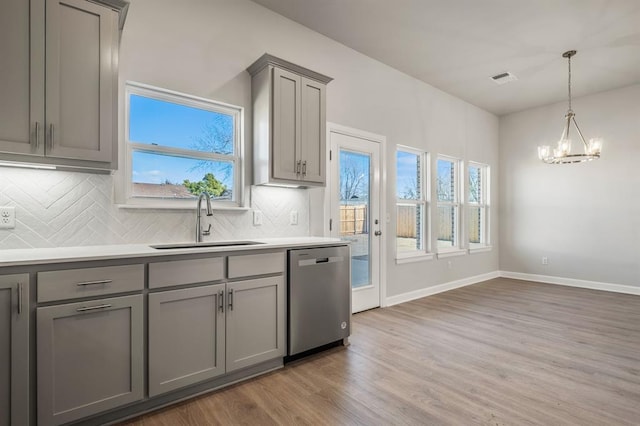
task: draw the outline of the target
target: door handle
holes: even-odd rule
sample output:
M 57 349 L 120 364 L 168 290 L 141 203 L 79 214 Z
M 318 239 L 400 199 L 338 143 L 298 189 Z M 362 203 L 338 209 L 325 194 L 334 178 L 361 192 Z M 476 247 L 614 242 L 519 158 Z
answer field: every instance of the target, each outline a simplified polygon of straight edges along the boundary
M 377 236 L 381 236 L 382 234 L 382 232 L 378 230 L 374 232 L 374 235 Z
M 218 294 L 219 303 L 218 306 L 220 312 L 224 312 L 224 291 L 222 290 L 220 290 Z
M 306 160 L 302 162 L 302 173 L 303 177 L 306 176 L 307 170 L 307 162 Z
M 301 162 L 299 159 L 296 164 L 296 173 L 297 175 L 301 174 Z
M 234 290 L 230 288 L 228 298 L 229 296 L 229 301 L 228 305 L 230 310 L 232 311 L 233 309 L 233 294 Z

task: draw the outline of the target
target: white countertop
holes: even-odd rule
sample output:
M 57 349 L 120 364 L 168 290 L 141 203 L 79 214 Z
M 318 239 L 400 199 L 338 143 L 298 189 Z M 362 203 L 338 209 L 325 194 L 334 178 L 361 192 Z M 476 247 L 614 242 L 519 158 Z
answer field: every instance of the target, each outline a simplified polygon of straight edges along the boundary
M 273 249 L 299 248 L 317 246 L 324 246 L 349 243 L 336 238 L 312 237 L 294 237 L 290 238 L 248 239 L 240 241 L 254 241 L 261 244 L 250 245 L 165 249 L 155 249 L 150 245 L 167 245 L 165 244 L 147 244 L 109 245 L 70 247 L 21 249 L 0 250 L 0 267 L 62 263 L 69 262 L 145 257 L 206 253 L 215 253 Z

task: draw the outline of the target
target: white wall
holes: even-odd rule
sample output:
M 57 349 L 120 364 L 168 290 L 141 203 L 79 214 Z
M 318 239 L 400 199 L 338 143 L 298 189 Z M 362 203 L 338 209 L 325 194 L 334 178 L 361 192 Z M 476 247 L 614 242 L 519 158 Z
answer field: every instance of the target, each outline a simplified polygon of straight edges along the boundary
M 387 229 L 388 295 L 396 295 L 475 275 L 498 270 L 497 211 L 493 215 L 491 237 L 495 247 L 492 252 L 453 258 L 450 269 L 445 261 L 437 260 L 404 265 L 395 265 L 394 225 L 395 221 L 395 144 L 401 144 L 489 164 L 494 177 L 498 175 L 498 120 L 495 116 L 436 89 L 246 0 L 132 0 L 122 39 L 120 62 L 120 94 L 127 79 L 246 107 L 245 132 L 249 143 L 251 132 L 251 87 L 247 67 L 266 52 L 333 77 L 327 91 L 327 119 L 332 122 L 387 136 L 387 205 L 391 220 Z M 163 217 L 174 217 L 172 224 L 181 223 L 168 238 L 191 239 L 193 213 L 125 212 L 110 209 L 114 216 L 118 216 L 126 230 L 130 223 L 145 223 L 152 226 Z M 285 222 L 282 226 L 276 217 L 274 229 L 284 233 L 309 233 L 308 229 L 321 229 L 324 216 L 313 213 L 313 223 L 308 223 L 309 211 L 300 206 L 309 191 L 301 191 L 302 195 L 291 196 L 282 192 L 279 211 L 285 218 L 292 207 L 300 210 L 301 225 L 294 229 Z M 233 216 L 241 233 L 248 236 L 259 230 L 250 226 L 250 212 L 240 212 Z M 73 237 L 74 244 L 117 242 L 108 227 L 99 238 Z M 100 188 L 107 188 L 111 178 L 97 177 Z M 497 206 L 497 178 L 492 184 L 493 202 Z M 121 100 L 119 120 L 122 128 L 123 121 Z M 33 189 L 32 198 L 38 199 L 38 189 Z M 60 244 L 54 238 L 46 243 Z M 217 213 L 227 218 L 233 215 Z M 143 234 L 135 239 L 147 238 Z M 73 232 L 83 232 L 81 227 Z
M 629 87 L 574 99 L 573 106 L 578 124 L 586 138 L 599 136 L 605 139 L 602 158 L 594 162 L 570 165 L 545 165 L 537 159 L 537 146 L 542 143 L 553 144 L 561 134 L 566 103 L 561 103 L 500 117 L 500 162 L 501 166 L 500 187 L 500 270 L 636 286 L 640 286 L 640 172 L 640 84 Z M 548 257 L 548 266 L 541 265 L 542 256 Z M 574 137 L 574 149 L 581 149 Z

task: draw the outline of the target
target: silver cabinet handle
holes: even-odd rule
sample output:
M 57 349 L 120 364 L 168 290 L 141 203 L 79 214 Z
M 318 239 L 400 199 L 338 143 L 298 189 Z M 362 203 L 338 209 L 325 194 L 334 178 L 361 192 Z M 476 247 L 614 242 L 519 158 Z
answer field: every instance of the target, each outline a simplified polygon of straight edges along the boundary
M 35 146 L 37 150 L 39 148 L 40 136 L 40 123 L 36 121 L 35 124 Z
M 376 236 L 381 236 L 382 234 L 382 232 L 378 230 L 379 231 L 375 231 L 374 234 Z
M 307 170 L 307 162 L 306 160 L 302 162 L 302 175 L 305 176 L 306 176 Z
M 49 139 L 50 139 L 49 149 L 53 149 L 54 143 L 54 125 L 52 122 L 50 125 Z
M 112 280 L 106 279 L 108 280 L 102 280 L 90 281 L 82 282 L 75 284 L 78 286 L 84 286 L 97 285 L 108 284 L 113 282 L 113 280 Z
M 232 311 L 233 309 L 233 294 L 234 290 L 232 289 L 230 289 L 229 292 L 229 305 L 228 305 L 230 310 Z
M 301 162 L 299 159 L 296 163 L 296 173 L 298 176 L 301 172 Z
M 224 291 L 222 290 L 220 290 L 218 294 L 218 298 L 219 302 L 218 309 L 219 307 L 220 312 L 224 312 Z
M 22 314 L 23 306 L 23 285 L 22 283 L 18 283 L 17 291 L 18 295 L 18 302 L 17 311 L 19 315 Z
M 82 307 L 75 310 L 78 312 L 83 312 L 97 310 L 104 309 L 112 307 L 112 305 L 110 304 L 102 304 L 104 305 L 100 305 L 88 307 Z

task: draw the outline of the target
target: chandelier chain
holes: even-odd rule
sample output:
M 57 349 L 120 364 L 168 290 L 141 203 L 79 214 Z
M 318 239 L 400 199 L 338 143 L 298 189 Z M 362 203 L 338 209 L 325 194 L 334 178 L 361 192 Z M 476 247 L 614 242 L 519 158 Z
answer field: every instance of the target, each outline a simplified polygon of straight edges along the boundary
M 572 109 L 572 103 L 571 84 L 571 56 L 569 56 L 568 59 L 568 100 L 569 110 L 571 113 Z

